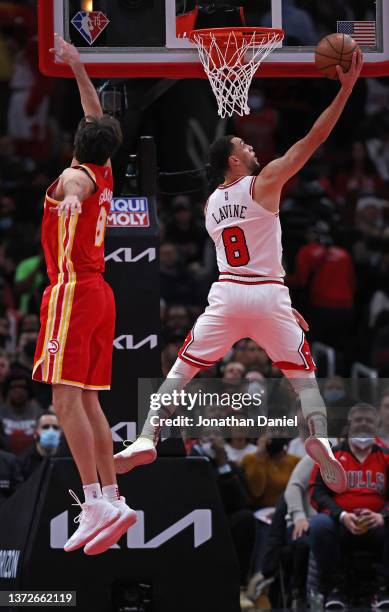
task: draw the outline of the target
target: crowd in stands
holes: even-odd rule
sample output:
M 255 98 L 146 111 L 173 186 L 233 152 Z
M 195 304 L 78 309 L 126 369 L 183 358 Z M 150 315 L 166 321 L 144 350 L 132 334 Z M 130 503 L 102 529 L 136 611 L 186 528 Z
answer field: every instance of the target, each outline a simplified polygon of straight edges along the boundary
M 388 79 L 361 80 L 335 132 L 302 171 L 285 187 L 280 214 L 283 231 L 284 262 L 293 301 L 311 324 L 310 341 L 319 341 L 336 349 L 338 373 L 324 382 L 321 389 L 331 415 L 330 432 L 340 457 L 347 457 L 353 494 L 334 496 L 327 490 L 303 450 L 307 432 L 300 415 L 300 427 L 291 443 L 282 433 L 272 439 L 266 434 L 257 440 L 232 428 L 226 442 L 216 430 L 186 444 L 189 453 L 208 457 L 212 463 L 240 563 L 242 588 L 252 578 L 249 593 L 259 608 L 278 603 L 280 572 L 288 567 L 287 602 L 307 598 L 307 578 L 330 599 L 342 602 L 348 591 L 341 565 L 344 551 L 356 546 L 360 550 L 379 552 L 373 582 L 374 590 L 386 585 L 388 563 L 388 497 L 386 489 L 389 438 L 389 396 L 383 383 L 381 397 L 374 407 L 361 403 L 345 381 L 355 360 L 376 369 L 382 379 L 389 375 L 389 84 Z M 0 505 L 49 457 L 60 452 L 61 432 L 51 405 L 50 388 L 30 380 L 39 323 L 39 304 L 47 279 L 40 246 L 40 218 L 44 190 L 71 159 L 71 138 L 80 112 L 74 84 L 42 77 L 37 66 L 34 2 L 13 3 L 13 12 L 0 11 Z M 204 308 L 210 284 L 217 278 L 214 248 L 205 231 L 203 219 L 204 188 L 160 197 L 160 266 L 161 270 L 162 370 L 166 376 L 187 333 Z M 249 101 L 252 111 L 248 117 L 235 119 L 222 128 L 250 141 L 263 163 L 282 153 L 311 126 L 318 113 L 336 92 L 336 84 L 313 80 L 270 80 L 253 85 Z M 252 392 L 268 393 L 268 381 L 281 376 L 259 345 L 249 339 L 241 339 L 222 361 L 201 376 L 244 382 Z M 293 389 L 281 379 L 267 402 L 276 414 L 293 415 L 299 409 Z M 349 440 L 350 427 L 366 441 L 363 448 Z

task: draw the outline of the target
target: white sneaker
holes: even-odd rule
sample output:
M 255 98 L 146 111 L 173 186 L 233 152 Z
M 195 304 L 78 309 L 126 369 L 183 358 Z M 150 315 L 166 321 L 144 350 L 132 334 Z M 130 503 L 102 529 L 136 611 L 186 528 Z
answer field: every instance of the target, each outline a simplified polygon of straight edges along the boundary
M 140 465 L 145 465 L 155 461 L 157 454 L 156 450 L 152 441 L 147 438 L 139 437 L 136 441 L 128 446 L 122 451 L 118 453 L 114 456 L 114 461 L 116 473 L 121 474 L 128 472 Z
M 89 541 L 84 548 L 84 552 L 88 555 L 95 555 L 104 552 L 117 542 L 124 533 L 126 533 L 129 528 L 137 522 L 137 515 L 135 511 L 130 508 L 125 502 L 125 498 L 121 496 L 120 500 L 114 502 L 110 502 L 113 506 L 119 510 L 120 514 L 118 519 L 112 524 L 99 532 L 96 537 Z
M 346 474 L 343 467 L 333 454 L 330 444 L 327 438 L 319 438 L 311 435 L 305 442 L 305 448 L 307 453 L 314 461 L 318 463 L 322 477 L 324 482 L 330 489 L 336 493 L 344 492 L 348 487 Z
M 103 529 L 115 522 L 120 517 L 120 511 L 103 497 L 102 497 L 91 503 L 81 503 L 76 494 L 71 490 L 68 491 L 76 501 L 75 505 L 79 505 L 83 511 L 74 519 L 74 523 L 80 523 L 76 531 L 65 544 L 64 550 L 68 552 L 73 551 L 84 546 L 87 542 L 93 538 Z

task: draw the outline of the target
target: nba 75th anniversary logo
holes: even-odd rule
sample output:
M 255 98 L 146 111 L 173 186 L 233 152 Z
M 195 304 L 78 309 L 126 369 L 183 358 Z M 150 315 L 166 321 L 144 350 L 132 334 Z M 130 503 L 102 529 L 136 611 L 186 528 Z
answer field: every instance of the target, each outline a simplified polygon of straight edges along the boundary
M 100 11 L 93 11 L 89 12 L 83 11 L 78 11 L 71 21 L 73 25 L 88 43 L 90 45 L 92 45 L 107 26 L 109 22 L 108 18 Z

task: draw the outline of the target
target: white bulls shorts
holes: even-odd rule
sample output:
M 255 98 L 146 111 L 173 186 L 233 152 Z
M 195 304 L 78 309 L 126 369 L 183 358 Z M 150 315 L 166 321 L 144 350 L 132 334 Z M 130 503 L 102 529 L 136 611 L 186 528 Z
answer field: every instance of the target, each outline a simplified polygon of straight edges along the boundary
M 188 364 L 202 368 L 208 368 L 224 356 L 234 343 L 243 338 L 251 338 L 265 351 L 275 366 L 283 370 L 295 370 L 314 371 L 315 365 L 311 356 L 309 346 L 303 331 L 295 320 L 293 313 L 288 289 L 281 280 L 254 276 L 246 277 L 230 274 L 221 274 L 218 281 L 213 283 L 208 297 L 209 305 L 193 326 L 179 352 L 179 357 Z

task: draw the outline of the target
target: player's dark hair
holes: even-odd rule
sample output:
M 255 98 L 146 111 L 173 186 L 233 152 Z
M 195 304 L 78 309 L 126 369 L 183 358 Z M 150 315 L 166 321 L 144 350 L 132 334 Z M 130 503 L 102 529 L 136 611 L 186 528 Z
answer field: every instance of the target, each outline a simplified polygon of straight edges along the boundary
M 226 171 L 228 168 L 228 160 L 232 152 L 233 148 L 233 144 L 232 139 L 235 137 L 232 135 L 226 135 L 219 138 L 212 143 L 209 150 L 209 162 L 212 171 L 215 175 L 224 176 Z
M 75 135 L 74 146 L 74 156 L 79 163 L 89 163 L 97 165 L 104 165 L 107 161 L 114 153 L 121 143 L 123 139 L 121 128 L 119 122 L 114 118 L 108 115 L 101 117 L 88 116 L 82 119 L 79 124 Z

